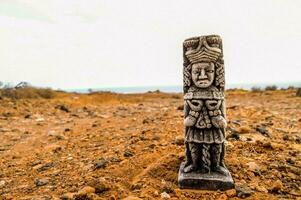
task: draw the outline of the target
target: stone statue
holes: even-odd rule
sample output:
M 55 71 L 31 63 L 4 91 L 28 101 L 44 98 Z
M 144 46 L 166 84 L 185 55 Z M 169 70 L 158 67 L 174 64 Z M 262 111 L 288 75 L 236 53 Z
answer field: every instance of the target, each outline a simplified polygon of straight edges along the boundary
M 178 180 L 180 188 L 210 189 L 208 190 L 226 190 L 234 187 L 233 180 L 229 172 L 224 163 L 225 149 L 225 129 L 227 125 L 226 118 L 224 94 L 225 83 L 223 55 L 222 48 L 222 41 L 220 37 L 216 35 L 205 36 L 190 38 L 184 41 L 183 45 L 184 57 L 184 67 L 183 71 L 184 77 L 184 118 L 185 134 L 186 162 L 182 163 L 180 167 Z

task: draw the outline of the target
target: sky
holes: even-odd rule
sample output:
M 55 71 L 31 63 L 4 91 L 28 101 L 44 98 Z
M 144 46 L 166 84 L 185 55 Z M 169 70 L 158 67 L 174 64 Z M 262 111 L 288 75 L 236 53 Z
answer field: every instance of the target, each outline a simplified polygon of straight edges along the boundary
M 301 82 L 301 64 L 300 60 L 301 34 L 301 0 L 246 0 L 208 1 L 144 0 L 105 0 L 0 0 L 0 81 L 16 83 L 23 81 L 29 82 L 36 86 L 65 89 L 168 85 L 182 85 L 182 43 L 186 38 L 210 34 L 217 34 L 221 36 L 223 41 L 226 76 L 226 83 L 232 84 L 241 83 L 262 83 Z

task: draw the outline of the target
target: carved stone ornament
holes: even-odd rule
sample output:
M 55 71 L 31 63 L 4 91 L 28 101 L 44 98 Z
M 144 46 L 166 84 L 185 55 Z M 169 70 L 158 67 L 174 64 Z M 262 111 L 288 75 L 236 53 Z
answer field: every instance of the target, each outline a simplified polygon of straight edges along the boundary
M 224 65 L 223 56 L 222 41 L 220 37 L 216 35 L 211 35 L 207 36 L 195 37 L 185 40 L 183 44 L 184 62 L 183 66 L 184 84 L 184 115 L 185 137 L 186 161 L 181 164 L 178 177 L 179 186 L 182 188 L 204 189 L 211 190 L 226 190 L 234 187 L 234 183 L 232 177 L 224 163 L 225 149 L 225 129 L 227 125 L 226 118 L 224 93 L 225 85 Z

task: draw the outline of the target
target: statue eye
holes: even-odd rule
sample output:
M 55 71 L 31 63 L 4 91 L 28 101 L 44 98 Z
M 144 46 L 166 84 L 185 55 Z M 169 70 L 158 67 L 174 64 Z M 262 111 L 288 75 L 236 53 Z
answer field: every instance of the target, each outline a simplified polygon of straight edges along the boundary
M 207 72 L 211 73 L 215 72 L 212 70 L 207 70 Z

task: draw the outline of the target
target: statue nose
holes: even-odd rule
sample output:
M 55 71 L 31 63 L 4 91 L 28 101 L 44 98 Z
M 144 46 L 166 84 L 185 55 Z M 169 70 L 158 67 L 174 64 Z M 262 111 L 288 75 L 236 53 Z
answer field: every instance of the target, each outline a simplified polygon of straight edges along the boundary
M 199 79 L 207 79 L 208 78 L 206 74 L 204 69 L 202 69 L 200 74 Z

